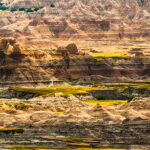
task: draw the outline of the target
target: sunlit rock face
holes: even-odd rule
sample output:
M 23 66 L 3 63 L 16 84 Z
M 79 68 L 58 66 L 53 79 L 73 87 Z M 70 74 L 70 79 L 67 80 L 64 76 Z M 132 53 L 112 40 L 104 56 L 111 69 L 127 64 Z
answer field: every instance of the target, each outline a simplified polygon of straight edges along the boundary
M 26 126 L 28 124 L 33 124 L 33 126 L 39 127 L 43 126 L 47 127 L 53 125 L 61 125 L 66 122 L 70 122 L 75 124 L 77 123 L 82 126 L 83 122 L 90 124 L 98 122 L 102 123 L 102 122 L 106 124 L 106 126 L 112 124 L 117 124 L 136 123 L 140 123 L 145 121 L 150 122 L 150 114 L 148 110 L 150 105 L 150 98 L 135 98 L 130 102 L 126 104 L 122 105 L 112 106 L 102 106 L 98 104 L 94 106 L 81 102 L 79 99 L 72 95 L 65 97 L 58 95 L 55 96 L 41 97 L 41 96 L 29 99 L 23 102 L 19 99 L 13 99 L 9 102 L 3 99 L 3 103 L 0 108 L 1 112 L 0 117 L 3 118 L 0 123 L 0 127 L 1 126 L 7 127 L 9 125 L 13 125 L 14 121 L 18 125 Z M 6 119 L 10 117 L 12 119 Z
M 129 79 L 133 78 L 136 79 L 144 77 L 148 78 L 149 74 L 149 65 L 150 59 L 141 52 L 138 52 L 129 59 L 127 64 L 126 59 L 122 58 L 114 60 L 109 58 L 102 61 L 99 61 L 92 56 L 78 48 L 76 44 L 72 43 L 68 44 L 69 45 L 59 47 L 55 49 L 49 51 L 45 50 L 32 50 L 24 48 L 18 41 L 11 39 L 2 39 L 0 42 L 0 69 L 1 81 L 13 81 L 14 83 L 17 81 L 39 81 L 37 82 L 43 81 L 45 82 L 50 81 L 52 76 L 63 79 L 80 78 L 86 79 L 87 78 L 94 81 L 103 79 L 108 80 L 115 80 L 121 78 Z
M 4 3 L 8 3 L 7 7 L 14 8 L 35 8 L 43 6 L 44 7 L 36 12 L 32 13 L 25 13 L 21 12 L 22 14 L 16 17 L 14 13 L 8 13 L 4 15 L 0 14 L 1 19 L 0 26 L 0 37 L 11 37 L 18 38 L 25 46 L 30 47 L 34 47 L 38 48 L 42 44 L 43 48 L 48 48 L 52 46 L 57 46 L 61 44 L 61 40 L 65 40 L 69 41 L 74 40 L 110 40 L 120 40 L 124 39 L 133 40 L 148 40 L 150 36 L 149 30 L 150 10 L 150 0 L 113 0 L 115 1 L 108 0 L 104 1 L 100 0 L 84 0 L 86 1 L 79 0 L 63 1 L 57 0 L 53 1 L 55 8 L 50 7 L 51 2 L 41 0 L 37 1 L 23 0 L 24 1 L 17 0 L 15 1 L 3 0 Z
M 1 56 L 5 57 L 4 56 L 8 57 L 6 56 L 11 57 L 9 58 L 17 61 L 18 61 L 23 58 L 24 58 L 27 53 L 25 51 L 16 41 L 17 40 L 9 39 L 2 39 L 0 42 L 0 48 Z
M 10 39 L 2 39 L 0 42 L 0 58 L 1 56 L 0 64 L 0 68 L 1 82 L 8 81 L 12 82 L 21 81 L 28 81 L 45 80 L 50 78 L 45 76 L 47 76 L 45 71 L 44 71 L 40 66 L 38 70 L 34 67 L 35 63 L 34 61 L 38 56 L 36 55 L 42 55 L 38 53 L 35 55 L 30 53 L 17 43 L 16 40 Z M 41 56 L 45 57 L 44 56 L 44 55 Z M 29 56 L 32 55 L 34 56 Z

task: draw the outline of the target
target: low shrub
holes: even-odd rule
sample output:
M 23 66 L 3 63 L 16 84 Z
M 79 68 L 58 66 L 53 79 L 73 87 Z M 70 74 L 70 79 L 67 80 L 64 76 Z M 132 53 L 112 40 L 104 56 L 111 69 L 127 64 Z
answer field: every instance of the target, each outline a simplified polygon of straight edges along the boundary
M 98 97 L 97 95 L 97 100 L 106 100 L 106 99 L 103 95 L 99 95 Z
M 15 108 L 18 110 L 27 110 L 30 106 L 31 108 L 31 105 L 23 103 L 17 103 L 16 105 L 15 103 Z

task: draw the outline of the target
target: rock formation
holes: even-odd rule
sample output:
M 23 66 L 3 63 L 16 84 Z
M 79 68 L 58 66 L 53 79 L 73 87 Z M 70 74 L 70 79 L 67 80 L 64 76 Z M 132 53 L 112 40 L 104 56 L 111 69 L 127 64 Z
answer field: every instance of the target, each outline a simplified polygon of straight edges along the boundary
M 46 74 L 48 74 L 40 67 L 38 67 L 38 71 L 35 66 L 33 58 L 34 60 L 37 56 L 37 60 L 39 59 L 38 56 L 43 54 L 38 54 L 38 53 L 31 58 L 31 53 L 20 46 L 16 41 L 17 40 L 7 39 L 2 39 L 0 42 L 0 58 L 1 56 L 0 63 L 0 70 L 1 82 L 7 81 L 11 82 L 22 81 L 20 82 L 27 81 L 46 80 L 50 79 L 51 76 L 48 77 Z
M 95 40 L 112 40 L 121 39 L 140 40 L 142 39 L 149 40 L 150 35 L 149 30 L 149 25 L 150 11 L 149 13 L 150 5 L 150 1 L 144 0 L 133 0 L 132 2 L 129 0 L 122 1 L 114 0 L 115 1 L 108 0 L 104 2 L 101 0 L 91 0 L 79 1 L 72 0 L 69 2 L 65 2 L 57 0 L 54 1 L 55 8 L 48 7 L 49 1 L 43 1 L 41 0 L 34 2 L 27 0 L 22 1 L 18 0 L 14 1 L 2 0 L 10 9 L 17 8 L 34 8 L 38 7 L 43 6 L 43 8 L 33 13 L 17 12 L 18 16 L 14 13 L 0 14 L 1 19 L 0 27 L 1 25 L 0 33 L 0 37 L 13 37 L 19 39 L 25 46 L 30 47 L 39 47 L 39 43 L 43 45 L 43 48 L 48 48 L 51 46 L 57 46 L 62 44 L 61 40 L 72 40 L 76 41 Z
M 16 120 L 18 125 L 21 124 L 21 125 L 32 124 L 36 126 L 47 126 L 56 124 L 60 124 L 64 122 L 70 122 L 79 123 L 84 121 L 85 122 L 98 122 L 96 121 L 104 122 L 108 123 L 109 122 L 119 123 L 136 121 L 139 120 L 145 120 L 150 121 L 150 114 L 149 110 L 150 98 L 135 98 L 130 102 L 126 104 L 123 105 L 113 106 L 113 108 L 108 106 L 107 107 L 101 106 L 98 104 L 96 106 L 92 106 L 81 102 L 80 100 L 73 96 L 68 96 L 67 98 L 59 96 L 50 96 L 45 98 L 39 97 L 34 98 L 27 100 L 12 99 L 9 103 L 6 99 L 3 99 L 3 103 L 0 107 L 1 111 L 1 116 L 5 116 L 3 120 L 1 120 L 1 122 L 0 126 L 6 126 L 14 123 Z M 8 120 L 7 119 L 7 118 L 12 118 Z M 25 121 L 28 120 L 28 122 Z M 61 112 L 59 113 L 56 112 Z
M 98 104 L 94 106 L 82 103 L 80 100 L 73 96 L 63 97 L 56 95 L 57 96 L 39 97 L 34 98 L 28 100 L 12 99 L 8 101 L 7 99 L 1 99 L 2 103 L 0 105 L 0 127 L 10 128 L 15 127 L 20 127 L 24 129 L 24 133 L 16 134 L 10 134 L 8 135 L 3 132 L 3 135 L 0 131 L 0 137 L 4 137 L 5 134 L 5 139 L 9 138 L 9 142 L 16 137 L 20 137 L 20 139 L 24 142 L 27 137 L 29 141 L 33 143 L 33 137 L 37 140 L 45 137 L 46 140 L 50 140 L 51 137 L 63 136 L 77 138 L 91 138 L 88 146 L 94 146 L 98 148 L 104 145 L 107 146 L 119 146 L 122 141 L 125 145 L 143 146 L 148 147 L 149 144 L 150 114 L 149 110 L 150 98 L 135 98 L 130 102 L 126 104 L 122 105 L 114 106 L 102 106 Z M 100 141 L 96 142 L 92 142 L 93 138 L 99 138 Z M 21 141 L 16 141 L 17 144 Z M 2 140 L 1 143 L 5 143 Z
M 16 83 L 16 81 L 21 82 L 25 82 L 23 81 L 30 82 L 43 82 L 50 81 L 52 77 L 61 78 L 66 78 L 70 79 L 75 78 L 88 78 L 91 80 L 100 80 L 105 77 L 106 79 L 110 78 L 114 80 L 121 78 L 131 79 L 133 77 L 137 79 L 144 77 L 148 78 L 149 74 L 149 62 L 150 62 L 149 58 L 143 54 L 136 54 L 132 57 L 128 59 L 128 63 L 126 63 L 126 60 L 122 59 L 121 64 L 119 59 L 114 60 L 110 59 L 106 59 L 102 61 L 98 61 L 93 57 L 79 49 L 74 43 L 70 44 L 65 47 L 59 47 L 56 49 L 48 51 L 49 50 L 32 50 L 23 48 L 16 40 L 8 39 L 2 39 L 0 42 L 0 73 L 1 77 L 0 81 L 2 82 L 7 81 Z

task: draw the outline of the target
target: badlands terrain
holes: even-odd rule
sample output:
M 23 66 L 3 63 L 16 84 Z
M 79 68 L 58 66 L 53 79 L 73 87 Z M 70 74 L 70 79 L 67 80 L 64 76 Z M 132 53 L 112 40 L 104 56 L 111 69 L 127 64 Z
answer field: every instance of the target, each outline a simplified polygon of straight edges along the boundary
M 0 149 L 5 150 L 41 150 L 58 149 L 63 150 L 79 149 L 84 150 L 88 149 L 111 150 L 146 150 L 150 149 L 150 49 L 150 0 L 55 0 L 51 1 L 45 0 L 0 0 Z
M 37 1 L 29 0 L 1 0 L 0 15 L 1 20 L 0 25 L 0 37 L 5 38 L 9 37 L 13 37 L 21 42 L 24 46 L 32 48 L 41 49 L 56 47 L 66 44 L 71 41 L 76 42 L 80 47 L 85 48 L 89 45 L 93 46 L 97 43 L 100 43 L 106 40 L 124 40 L 122 39 L 131 40 L 140 40 L 144 41 L 149 40 L 150 35 L 149 31 L 150 27 L 150 1 L 148 0 L 94 0 L 55 0 L 51 1 L 45 0 L 35 0 Z

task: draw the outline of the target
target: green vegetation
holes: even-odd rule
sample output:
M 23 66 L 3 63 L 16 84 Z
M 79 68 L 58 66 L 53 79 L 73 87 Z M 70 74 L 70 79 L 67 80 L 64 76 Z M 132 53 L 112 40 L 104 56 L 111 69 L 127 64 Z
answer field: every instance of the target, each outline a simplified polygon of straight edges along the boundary
M 100 142 L 101 140 L 101 138 L 79 138 L 65 137 L 55 137 L 57 138 L 53 137 L 42 137 L 42 139 L 51 140 L 62 141 L 74 143 L 78 143 L 82 142 L 86 143 L 95 142 Z
M 1 100 L 0 103 L 0 111 L 3 111 L 9 114 L 16 114 L 18 110 L 21 111 L 28 111 L 30 108 L 30 111 L 45 110 L 49 110 L 49 109 L 53 107 L 51 105 L 36 103 L 38 104 L 31 104 L 23 102 L 17 102 L 13 101 L 15 102 L 11 101 L 9 103 L 6 99 L 6 102 L 5 100 Z M 59 109 L 55 109 L 59 111 L 58 112 L 55 112 L 59 114 L 63 113 L 62 111 L 61 113 Z
M 129 41 L 130 43 L 131 41 L 132 40 L 128 41 L 128 44 L 124 45 L 118 45 L 120 44 L 116 45 L 108 44 L 103 45 L 105 44 L 97 46 L 98 47 L 102 48 L 100 47 L 107 47 L 105 48 L 110 47 L 108 48 L 112 47 L 115 48 L 119 50 L 126 50 L 137 49 L 141 48 L 142 49 L 150 48 L 150 45 L 148 44 L 130 44 L 129 46 Z M 91 48 L 93 47 L 89 47 L 89 49 Z M 122 39 L 121 41 L 123 41 Z M 133 40 L 132 42 L 134 42 Z
M 4 11 L 0 11 L 0 14 L 9 13 L 11 11 L 5 10 Z
M 25 7 L 20 8 L 16 7 L 12 8 L 6 7 L 5 3 L 1 3 L 0 1 L 0 14 L 8 12 L 22 11 L 27 12 L 35 12 L 43 8 L 43 6 L 39 7 L 31 8 L 23 8 Z
M 115 148 L 78 148 L 74 150 L 128 150 L 126 149 L 118 149 L 120 148 L 116 149 L 117 148 L 113 149 Z M 130 150 L 146 150 L 144 149 L 127 149 Z
M 43 8 L 44 7 L 40 7 L 30 8 L 23 8 L 25 7 L 17 9 L 20 11 L 29 12 L 35 12 Z M 13 10 L 16 11 L 18 10 Z
M 0 6 L 1 8 L 4 4 L 5 3 L 0 2 Z
M 15 109 L 20 110 L 27 110 L 28 108 L 32 107 L 32 105 L 24 103 L 17 103 L 15 104 L 14 105 Z
M 54 8 L 56 6 L 53 4 L 51 4 L 50 7 Z
M 91 105 L 95 105 L 99 104 L 103 106 L 110 106 L 118 104 L 124 104 L 128 102 L 128 100 L 80 100 L 83 102 Z
M 95 53 L 91 54 L 91 56 L 97 59 L 111 58 L 130 58 L 131 56 L 127 53 L 129 52 L 114 52 L 108 53 L 109 52 L 105 53 Z
M 27 9 L 23 8 L 19 8 L 19 11 L 25 11 Z
M 111 86 L 109 87 L 114 86 L 116 86 L 112 89 L 114 90 L 116 89 L 117 90 L 122 90 L 120 91 L 124 92 L 129 88 L 127 87 L 131 87 L 135 89 L 141 89 L 150 90 L 150 81 L 132 81 L 134 82 L 129 82 L 115 83 L 107 83 L 101 82 L 97 83 L 93 83 L 94 85 L 97 84 L 97 86 Z M 141 95 L 142 93 L 144 91 L 141 91 Z M 123 87 L 118 87 L 121 86 Z
M 58 114 L 62 114 L 64 112 L 57 112 L 59 111 L 55 112 Z
M 13 8 L 9 11 L 14 12 L 18 10 L 19 9 L 15 8 Z
M 79 78 L 69 78 L 69 80 L 68 78 L 69 82 L 73 82 L 79 80 Z
M 13 108 L 8 108 L 10 109 L 6 109 L 5 112 L 9 114 L 16 114 L 17 111 Z
M 102 90 L 100 88 L 94 87 L 90 87 L 76 86 L 72 86 L 58 85 L 54 85 L 56 86 L 45 88 L 26 88 L 16 87 L 12 87 L 10 88 L 16 91 L 24 92 L 29 93 L 40 94 L 38 95 L 47 96 L 52 95 L 56 93 L 62 93 L 63 96 L 65 96 L 73 94 L 86 93 L 90 91 L 98 90 Z
M 0 6 L 0 10 L 4 11 L 2 10 L 8 10 L 8 7 L 2 6 Z
M 146 44 L 148 45 L 139 44 L 137 45 L 126 45 L 128 46 L 120 45 L 115 47 L 118 49 L 137 49 L 142 48 L 140 49 L 149 48 L 150 46 L 150 45 Z
M 106 99 L 103 95 L 99 95 L 98 97 L 97 95 L 97 100 L 105 100 Z
M 16 133 L 14 132 L 19 133 L 23 133 L 25 131 L 23 129 L 19 128 L 0 128 L 0 132 L 9 133 Z
M 34 8 L 30 8 L 25 11 L 27 12 L 34 12 Z
M 136 83 L 122 82 L 123 83 L 119 82 L 121 83 L 117 82 L 116 83 L 114 82 L 110 82 L 112 83 L 106 82 L 108 83 L 100 82 L 97 84 L 102 85 L 108 85 L 112 86 L 110 85 L 115 86 L 131 86 L 136 85 Z
M 131 96 L 128 100 L 128 102 L 132 101 L 133 98 L 135 98 L 135 96 Z
M 34 11 L 37 11 L 43 8 L 44 7 L 40 7 L 38 8 L 34 8 Z
M 12 149 L 19 150 L 72 150 L 72 148 L 55 148 L 47 146 L 42 146 L 28 145 L 5 145 L 4 148 Z M 87 148 L 83 147 L 85 148 L 76 148 L 73 150 L 127 150 L 125 149 L 120 149 L 118 148 L 119 149 L 114 148 L 116 149 L 112 148 Z M 132 150 L 145 150 L 143 149 L 129 149 Z M 78 145 L 76 146 L 79 146 L 84 145 L 82 144 Z M 76 144 L 74 143 L 73 143 L 72 146 Z M 71 147 L 71 142 L 70 145 Z
M 22 103 L 8 102 L 2 101 L 0 102 L 7 106 L 10 108 L 5 111 L 8 113 L 13 113 L 14 112 L 15 114 L 16 110 L 21 110 L 25 111 L 29 108 L 33 107 L 33 105 L 21 102 Z M 45 107 L 44 105 L 43 107 Z M 1 107 L 2 107 L 2 106 L 1 105 Z M 47 107 L 48 107 L 48 106 L 47 105 Z
M 150 90 L 150 84 L 148 83 L 140 83 L 142 84 L 138 84 L 134 86 L 131 86 L 136 89 L 141 89 Z
M 69 143 L 66 145 L 71 146 L 75 146 L 86 147 L 90 147 L 92 145 L 85 143 Z
M 5 145 L 4 147 L 6 148 L 18 150 L 67 150 L 64 148 L 59 148 L 61 149 L 57 148 L 53 148 L 48 146 L 43 146 L 29 145 Z

